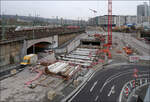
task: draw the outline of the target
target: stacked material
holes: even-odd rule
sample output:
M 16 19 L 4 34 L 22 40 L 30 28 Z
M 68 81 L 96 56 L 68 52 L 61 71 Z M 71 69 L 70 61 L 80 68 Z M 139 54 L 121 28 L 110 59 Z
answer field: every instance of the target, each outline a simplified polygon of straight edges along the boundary
M 93 63 L 89 63 L 85 62 L 86 63 L 78 62 L 71 62 L 71 61 L 69 62 L 77 65 L 80 65 L 84 67 L 88 67 Z
M 95 52 L 99 49 L 94 49 L 82 48 L 77 48 L 78 51 L 95 51 Z
M 62 73 L 61 73 L 67 80 L 73 76 L 74 74 L 80 70 L 80 66 L 79 65 L 77 66 L 73 66 L 69 68 L 69 69 Z
M 62 59 L 66 61 L 78 62 L 82 62 L 85 63 L 86 62 L 91 63 L 93 62 L 89 60 L 85 61 L 87 60 L 77 59 L 67 58 L 63 57 Z
M 91 58 L 87 56 L 76 55 L 70 54 L 65 57 L 69 58 L 73 58 L 86 60 L 93 60 L 93 57 Z
M 88 53 L 83 53 L 77 52 L 73 52 L 71 53 L 75 55 L 88 56 L 90 54 Z M 93 54 L 92 53 L 92 57 L 95 57 L 97 55 Z
M 74 63 L 72 64 L 80 65 L 86 67 L 92 66 L 91 65 L 95 58 L 96 57 L 96 53 L 98 49 L 93 49 L 81 48 L 77 48 L 76 50 L 69 54 L 65 56 L 62 56 L 62 60 L 67 61 L 69 61 L 69 63 Z
M 78 72 L 80 68 L 79 64 L 78 66 L 70 66 L 69 63 L 65 62 L 57 62 L 53 64 L 47 67 L 46 66 L 45 72 L 48 74 L 58 74 L 62 76 L 64 78 L 68 80 L 70 78 L 77 72 Z
M 58 74 L 60 72 L 62 71 L 60 70 L 65 70 L 69 64 L 65 62 L 57 62 L 53 64 L 49 66 L 48 65 L 48 69 L 51 73 Z

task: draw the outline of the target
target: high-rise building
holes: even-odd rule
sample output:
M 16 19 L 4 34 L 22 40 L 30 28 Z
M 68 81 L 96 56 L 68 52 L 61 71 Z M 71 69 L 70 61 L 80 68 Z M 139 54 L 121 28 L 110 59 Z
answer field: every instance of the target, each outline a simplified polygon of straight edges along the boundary
M 150 16 L 150 6 L 149 4 L 148 12 L 148 16 Z
M 150 22 L 149 20 L 150 14 L 150 5 L 148 6 L 147 2 L 144 2 L 144 4 L 140 5 L 137 6 L 137 22 L 138 24 L 142 24 L 146 22 Z
M 145 1 L 144 4 L 140 5 L 137 6 L 137 16 L 149 16 L 149 10 L 150 12 L 149 7 L 148 5 Z

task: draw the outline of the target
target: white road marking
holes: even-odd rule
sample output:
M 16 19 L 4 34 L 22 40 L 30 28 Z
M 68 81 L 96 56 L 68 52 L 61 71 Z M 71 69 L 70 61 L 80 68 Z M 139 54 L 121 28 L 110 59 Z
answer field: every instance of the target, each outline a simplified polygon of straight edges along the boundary
M 94 82 L 93 86 L 91 87 L 90 92 L 92 92 L 97 83 L 97 82 L 98 81 Z
M 88 83 L 91 79 L 95 74 L 96 73 L 94 73 L 93 73 L 88 80 Z
M 112 79 L 113 77 L 123 74 L 123 73 L 132 72 L 134 70 L 130 70 L 126 71 L 120 72 L 109 77 L 106 81 L 108 81 Z
M 127 74 L 132 73 L 134 72 L 127 71 L 127 72 L 122 74 L 116 75 L 111 78 L 110 77 L 107 79 L 110 79 L 105 81 L 107 82 L 105 82 L 100 90 L 101 93 L 102 91 L 106 85 L 112 81 L 113 80 L 121 76 Z
M 115 86 L 113 85 L 109 93 L 108 92 L 108 96 L 112 96 L 110 95 L 115 93 Z
M 100 96 L 97 96 L 94 101 L 97 101 L 99 97 Z
M 85 86 L 87 83 L 85 84 L 80 88 L 78 92 L 76 92 L 76 94 L 69 100 L 67 101 L 70 102 L 77 96 L 77 95 Z
M 108 82 L 105 82 L 100 90 L 101 93 L 103 89 L 107 83 Z

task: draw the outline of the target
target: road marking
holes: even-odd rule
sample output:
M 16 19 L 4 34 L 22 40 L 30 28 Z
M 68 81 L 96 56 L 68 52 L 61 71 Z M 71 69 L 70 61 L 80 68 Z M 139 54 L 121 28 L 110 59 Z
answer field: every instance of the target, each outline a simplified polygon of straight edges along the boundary
M 86 83 L 79 89 L 78 93 L 77 91 L 76 93 L 72 98 L 67 101 L 70 102 L 77 96 L 77 95 L 85 86 L 87 83 Z M 64 102 L 63 100 L 62 102 Z
M 125 74 L 124 74 L 133 73 L 129 71 L 125 71 L 120 73 L 118 73 L 108 78 L 105 82 L 100 90 L 101 93 L 107 83 L 111 82 L 114 79 L 118 77 Z M 125 73 L 126 72 L 126 73 Z
M 87 82 L 89 82 L 91 79 L 95 74 L 94 72 L 90 77 Z
M 109 91 L 108 96 L 112 96 L 110 95 L 115 93 L 115 88 L 114 84 L 111 88 L 110 93 Z
M 105 82 L 100 90 L 101 93 L 103 89 L 107 83 L 108 82 Z
M 100 96 L 97 96 L 94 101 L 97 101 L 99 97 Z
M 91 87 L 90 92 L 92 92 L 97 83 L 97 82 L 98 81 L 94 82 L 93 86 Z
M 106 82 L 110 80 L 114 77 L 124 73 L 131 72 L 134 70 L 130 70 L 126 71 L 120 72 L 109 77 L 106 81 Z

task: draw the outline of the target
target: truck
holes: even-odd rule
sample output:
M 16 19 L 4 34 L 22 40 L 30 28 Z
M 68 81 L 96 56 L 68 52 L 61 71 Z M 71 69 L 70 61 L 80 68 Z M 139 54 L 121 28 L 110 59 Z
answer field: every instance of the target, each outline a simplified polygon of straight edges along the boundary
M 24 66 L 29 65 L 35 64 L 37 62 L 38 58 L 39 57 L 35 54 L 30 54 L 25 56 L 24 56 L 23 60 L 20 64 Z

